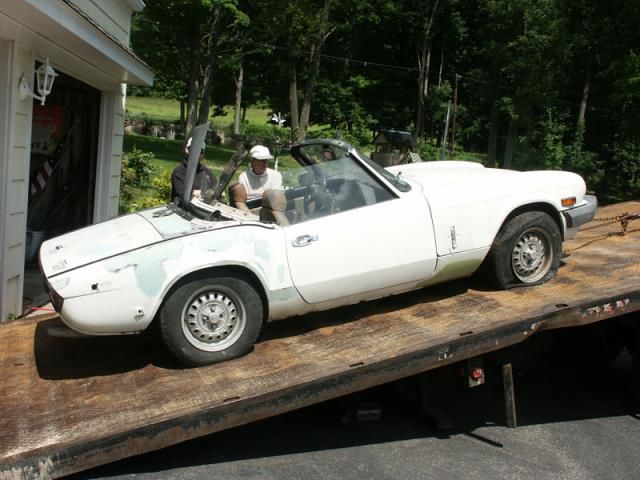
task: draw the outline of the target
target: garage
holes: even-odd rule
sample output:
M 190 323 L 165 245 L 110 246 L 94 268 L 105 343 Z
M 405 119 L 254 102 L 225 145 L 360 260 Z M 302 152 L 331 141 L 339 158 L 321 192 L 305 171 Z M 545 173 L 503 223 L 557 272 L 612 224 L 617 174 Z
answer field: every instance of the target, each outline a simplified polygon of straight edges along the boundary
M 0 258 L 0 319 L 20 317 L 45 299 L 37 264 L 37 249 L 43 240 L 117 215 L 126 92 L 127 84 L 150 85 L 153 80 L 153 72 L 128 46 L 132 14 L 145 8 L 142 0 L 114 0 L 108 4 L 92 0 L 18 0 L 0 5 L 0 152 Z M 53 82 L 49 92 L 38 80 L 38 73 L 48 71 Z

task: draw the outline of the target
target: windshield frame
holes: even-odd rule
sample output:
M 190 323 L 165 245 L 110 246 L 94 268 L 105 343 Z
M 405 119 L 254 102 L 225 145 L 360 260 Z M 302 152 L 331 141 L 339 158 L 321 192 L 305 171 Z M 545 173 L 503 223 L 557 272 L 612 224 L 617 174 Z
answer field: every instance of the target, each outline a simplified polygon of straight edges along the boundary
M 312 139 L 301 143 L 291 146 L 289 150 L 291 155 L 301 164 L 304 166 L 314 165 L 314 161 L 304 154 L 305 147 L 316 145 L 327 145 L 331 147 L 342 149 L 358 163 L 375 176 L 381 179 L 399 192 L 404 193 L 410 192 L 412 188 L 410 184 L 399 178 L 401 174 L 395 175 L 388 171 L 383 167 L 370 159 L 350 144 L 344 141 L 336 139 Z

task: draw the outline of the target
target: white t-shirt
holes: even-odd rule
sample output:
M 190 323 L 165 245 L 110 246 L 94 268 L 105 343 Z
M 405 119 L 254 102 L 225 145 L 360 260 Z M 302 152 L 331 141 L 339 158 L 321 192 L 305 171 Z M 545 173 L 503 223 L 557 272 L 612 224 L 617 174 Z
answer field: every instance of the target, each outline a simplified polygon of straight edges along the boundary
M 243 185 L 247 192 L 249 200 L 261 197 L 265 190 L 274 189 L 282 189 L 282 177 L 280 173 L 269 168 L 261 175 L 256 175 L 250 168 L 239 175 L 239 183 Z

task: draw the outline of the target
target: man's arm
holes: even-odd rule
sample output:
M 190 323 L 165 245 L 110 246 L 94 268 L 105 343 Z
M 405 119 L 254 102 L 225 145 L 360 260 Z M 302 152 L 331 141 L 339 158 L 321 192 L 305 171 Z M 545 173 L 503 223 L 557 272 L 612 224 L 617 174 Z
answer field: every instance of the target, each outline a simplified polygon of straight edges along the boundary
M 172 173 L 171 181 L 172 183 L 172 197 L 173 195 L 172 202 L 177 197 L 182 198 L 184 191 L 184 170 L 177 166 Z

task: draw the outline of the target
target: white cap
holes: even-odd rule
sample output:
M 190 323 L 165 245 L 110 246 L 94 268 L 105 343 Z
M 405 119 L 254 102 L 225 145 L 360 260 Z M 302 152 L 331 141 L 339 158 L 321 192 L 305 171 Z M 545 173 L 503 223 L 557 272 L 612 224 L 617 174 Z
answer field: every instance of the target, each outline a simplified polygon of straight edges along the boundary
M 251 158 L 259 160 L 266 160 L 273 159 L 273 157 L 270 153 L 268 147 L 260 145 L 256 145 L 251 149 L 249 153 Z
M 192 137 L 189 137 L 187 141 L 186 148 L 190 148 L 192 141 Z M 202 149 L 204 149 L 205 148 L 205 144 L 203 144 Z

